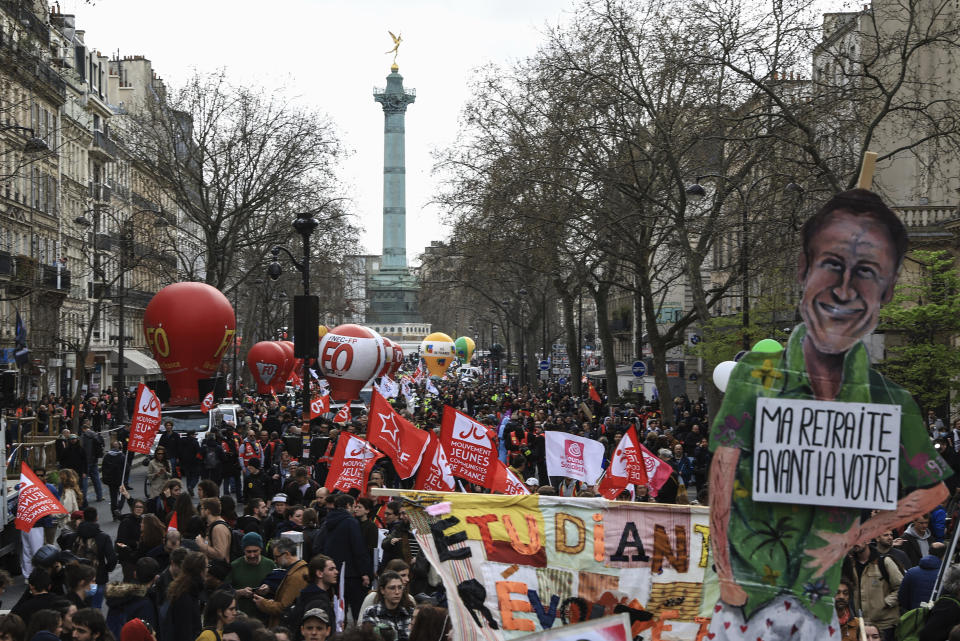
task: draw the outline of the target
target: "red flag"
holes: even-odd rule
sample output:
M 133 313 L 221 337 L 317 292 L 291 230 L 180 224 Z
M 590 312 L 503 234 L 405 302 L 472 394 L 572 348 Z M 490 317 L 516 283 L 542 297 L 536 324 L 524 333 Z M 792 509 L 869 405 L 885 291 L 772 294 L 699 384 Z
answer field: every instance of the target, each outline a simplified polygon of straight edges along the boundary
M 426 374 L 426 373 L 423 367 L 423 362 L 424 361 L 420 360 L 414 373 L 412 377 L 413 381 L 417 384 Z
M 602 399 L 597 391 L 593 385 L 592 382 L 588 382 L 589 395 L 592 400 L 598 403 L 602 403 Z
M 497 449 L 491 437 L 491 432 L 487 426 L 477 422 L 466 414 L 460 412 L 449 406 L 445 406 L 441 429 L 441 441 L 453 473 L 457 476 L 488 489 L 493 489 L 495 473 L 494 461 L 497 461 Z
M 352 488 L 360 489 L 361 494 L 365 494 L 368 476 L 375 462 L 384 455 L 376 450 L 366 441 L 348 433 L 342 433 L 339 438 L 335 455 L 328 472 L 325 486 L 329 491 L 340 490 L 345 492 Z
M 598 493 L 608 499 L 614 499 L 631 483 L 642 485 L 648 485 L 648 479 L 635 426 L 631 425 L 629 429 L 625 432 L 611 458 L 610 463 L 603 478 L 597 487 Z
M 336 423 L 344 424 L 350 421 L 351 417 L 350 408 L 350 401 L 349 401 L 343 405 L 334 417 L 333 422 Z
M 427 432 L 429 439 L 419 468 L 414 486 L 416 490 L 452 492 L 456 490 L 453 474 L 440 440 L 432 432 Z
M 673 471 L 669 464 L 660 459 L 652 453 L 642 444 L 640 444 L 640 449 L 643 455 L 644 464 L 651 496 L 656 497 L 659 490 L 666 483 Z
M 169 522 L 168 527 L 168 531 L 173 530 L 178 530 L 178 517 L 176 512 L 174 511 Z
M 370 443 L 386 454 L 391 459 L 398 474 L 403 479 L 413 476 L 424 454 L 430 433 L 419 429 L 398 414 L 375 388 L 372 393 L 372 401 L 367 426 L 367 437 Z
M 23 531 L 29 531 L 40 518 L 53 514 L 67 514 L 67 510 L 63 506 L 56 498 L 43 481 L 38 478 L 25 462 L 21 464 L 21 475 L 17 509 L 15 521 L 15 527 Z
M 529 490 L 526 486 L 505 464 L 498 460 L 495 463 L 496 467 L 492 491 L 498 493 L 510 495 L 521 495 L 530 494 Z
M 134 452 L 149 453 L 152 447 L 161 422 L 161 410 L 159 400 L 155 393 L 141 382 L 138 387 L 135 409 L 131 422 L 130 435 L 127 449 Z
M 317 418 L 329 412 L 329 395 L 324 395 L 322 396 L 316 397 L 311 401 L 309 417 L 310 420 Z
M 204 414 L 208 413 L 210 409 L 214 408 L 214 395 L 211 390 L 204 398 L 201 404 L 201 410 Z

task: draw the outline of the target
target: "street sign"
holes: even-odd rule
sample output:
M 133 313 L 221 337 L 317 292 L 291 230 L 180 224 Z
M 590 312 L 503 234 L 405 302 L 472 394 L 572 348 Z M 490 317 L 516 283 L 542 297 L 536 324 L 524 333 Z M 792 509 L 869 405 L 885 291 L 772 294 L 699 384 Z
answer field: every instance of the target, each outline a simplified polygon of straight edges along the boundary
M 550 364 L 549 360 L 543 360 L 539 361 L 539 369 L 542 371 L 547 372 L 550 368 Z
M 633 363 L 632 372 L 635 377 L 641 377 L 645 375 L 646 369 L 646 364 L 642 361 L 637 361 Z
M 547 371 L 541 370 L 540 373 L 540 380 L 548 380 L 549 374 Z
M 561 385 L 565 385 L 567 381 L 566 378 L 561 378 L 556 382 Z
M 697 345 L 700 341 L 701 343 L 701 337 L 697 334 L 691 334 L 689 338 L 689 340 L 692 345 Z

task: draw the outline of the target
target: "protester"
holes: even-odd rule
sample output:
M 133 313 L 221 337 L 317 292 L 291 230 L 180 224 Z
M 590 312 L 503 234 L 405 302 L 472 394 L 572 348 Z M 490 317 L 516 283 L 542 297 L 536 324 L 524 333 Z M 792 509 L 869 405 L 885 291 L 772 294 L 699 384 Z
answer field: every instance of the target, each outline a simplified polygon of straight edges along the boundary
M 920 607 L 920 603 L 928 602 L 937 581 L 942 560 L 946 551 L 946 546 L 938 541 L 929 545 L 929 553 L 921 558 L 916 566 L 909 569 L 904 576 L 898 590 L 898 602 L 902 611 L 906 611 Z
M 222 637 L 225 626 L 233 623 L 237 616 L 237 601 L 231 592 L 221 590 L 213 593 L 207 603 L 204 613 L 203 630 L 195 641 L 219 641 Z
M 254 605 L 269 618 L 269 626 L 279 625 L 284 610 L 292 605 L 301 591 L 308 584 L 308 564 L 297 557 L 297 545 L 285 539 L 274 539 L 271 543 L 271 549 L 273 553 L 275 563 L 286 571 L 278 587 L 274 598 L 266 598 L 255 592 L 253 596 Z
M 393 572 L 386 572 L 379 578 L 378 593 L 375 604 L 364 611 L 362 616 L 361 623 L 370 623 L 375 626 L 383 624 L 392 628 L 396 634 L 397 641 L 408 641 L 413 612 L 412 608 L 402 604 L 402 600 L 404 588 L 403 583 L 399 575 Z
M 428 605 L 421 605 L 415 611 L 408 641 L 452 641 L 453 628 L 448 611 L 444 608 Z
M 105 595 L 108 609 L 106 622 L 109 630 L 116 637 L 120 637 L 124 623 L 136 617 L 147 622 L 156 630 L 158 623 L 157 605 L 150 591 L 155 582 L 159 572 L 159 566 L 154 558 L 140 558 L 136 563 L 133 582 L 108 583 Z
M 165 601 L 159 609 L 159 634 L 161 641 L 172 641 L 184 639 L 196 639 L 202 629 L 201 613 L 203 608 L 200 599 L 206 572 L 207 560 L 202 553 L 192 552 L 187 555 L 183 562 L 179 573 L 167 589 Z
M 256 590 L 262 586 L 267 576 L 276 568 L 276 564 L 270 559 L 263 555 L 264 542 L 261 536 L 255 532 L 248 532 L 242 537 L 241 546 L 243 553 L 243 557 L 231 561 L 231 571 L 227 578 L 227 583 L 234 587 L 239 610 L 249 617 L 259 618 L 266 622 L 267 616 L 253 604 L 253 596 Z
M 322 552 L 333 559 L 338 568 L 346 564 L 346 574 L 344 580 L 344 591 L 346 604 L 355 619 L 359 617 L 361 604 L 372 575 L 372 560 L 364 544 L 359 523 L 349 512 L 355 501 L 349 494 L 339 494 L 334 497 L 334 509 L 326 517 L 322 531 Z

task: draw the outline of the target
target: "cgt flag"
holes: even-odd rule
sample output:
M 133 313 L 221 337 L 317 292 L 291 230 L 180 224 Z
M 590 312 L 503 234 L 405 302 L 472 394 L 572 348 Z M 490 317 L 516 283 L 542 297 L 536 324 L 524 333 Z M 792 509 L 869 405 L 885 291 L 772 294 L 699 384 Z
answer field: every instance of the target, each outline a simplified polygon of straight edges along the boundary
M 608 499 L 615 499 L 629 484 L 648 485 L 648 478 L 635 426 L 631 425 L 629 429 L 625 432 L 612 457 L 604 477 L 597 488 L 599 494 Z
M 350 421 L 351 416 L 350 407 L 350 401 L 347 401 L 340 409 L 337 413 L 333 419 L 334 423 L 344 424 Z
M 365 494 L 368 476 L 375 462 L 384 455 L 375 449 L 366 441 L 348 433 L 341 433 L 333 460 L 330 465 L 325 486 L 330 491 L 338 490 L 345 492 L 352 488 L 360 489 L 361 494 Z
M 600 442 L 558 431 L 546 431 L 545 436 L 545 449 L 547 470 L 548 476 L 560 476 L 576 479 L 593 485 L 603 472 L 602 463 L 604 456 L 604 447 Z
M 427 432 L 429 439 L 415 480 L 414 489 L 419 490 L 452 492 L 456 490 L 454 476 L 440 440 L 431 432 Z
M 40 480 L 25 462 L 21 464 L 21 475 L 15 523 L 16 530 L 29 531 L 39 519 L 52 514 L 67 514 L 67 510 L 63 506 L 50 491 L 46 484 Z
M 450 466 L 455 475 L 470 482 L 492 490 L 494 486 L 496 469 L 494 463 L 497 459 L 497 452 L 492 432 L 488 427 L 449 406 L 444 406 L 441 430 L 441 442 L 447 455 Z
M 329 412 L 329 395 L 322 395 L 312 399 L 308 419 L 311 420 L 316 419 Z
M 386 454 L 393 462 L 394 467 L 401 479 L 406 479 L 413 476 L 423 457 L 430 433 L 419 429 L 397 413 L 375 388 L 372 393 L 372 400 L 367 427 L 367 437 L 370 443 Z
M 214 406 L 214 395 L 211 390 L 204 398 L 201 404 L 201 411 L 206 415 Z
M 155 393 L 144 384 L 140 382 L 137 392 L 135 408 L 131 423 L 130 436 L 127 449 L 129 451 L 147 454 L 151 449 L 161 422 L 161 409 L 159 400 Z

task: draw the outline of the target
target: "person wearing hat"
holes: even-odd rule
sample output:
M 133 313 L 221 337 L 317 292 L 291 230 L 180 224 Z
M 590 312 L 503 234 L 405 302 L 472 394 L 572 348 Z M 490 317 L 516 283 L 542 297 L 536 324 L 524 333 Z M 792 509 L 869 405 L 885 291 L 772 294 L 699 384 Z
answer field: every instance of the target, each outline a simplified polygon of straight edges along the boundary
M 286 494 L 282 493 L 276 493 L 271 500 L 271 510 L 269 515 L 263 525 L 263 534 L 266 539 L 271 539 L 274 535 L 279 525 L 287 519 L 286 515 L 288 499 Z
M 306 611 L 302 617 L 300 630 L 303 641 L 325 641 L 330 635 L 332 631 L 332 618 L 327 610 L 317 606 Z
M 243 552 L 243 556 L 232 561 L 230 573 L 225 581 L 235 588 L 238 609 L 248 616 L 258 618 L 266 623 L 268 618 L 253 604 L 253 596 L 257 589 L 263 584 L 264 580 L 276 567 L 275 562 L 263 555 L 264 545 L 263 539 L 257 532 L 249 532 L 241 538 L 241 548 Z
M 531 493 L 536 493 L 539 487 L 539 483 L 538 479 L 534 477 L 526 478 L 525 484 Z
M 138 619 L 133 619 L 124 624 L 121 630 L 120 641 L 157 641 L 153 627 L 142 620 Z
M 257 458 L 250 458 L 246 463 L 246 472 L 244 478 L 244 493 L 245 501 L 248 502 L 252 499 L 265 499 L 267 494 L 267 479 L 261 470 L 261 461 Z

